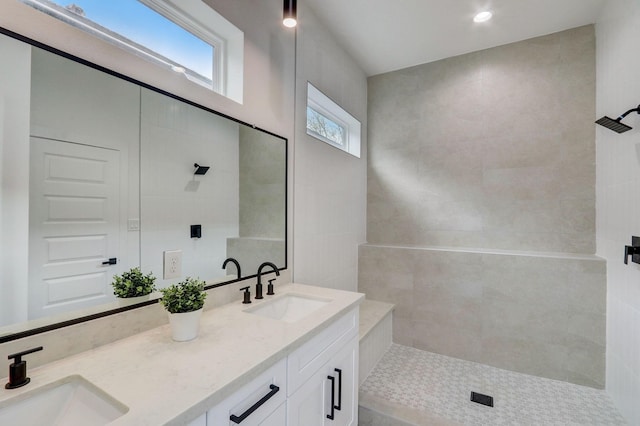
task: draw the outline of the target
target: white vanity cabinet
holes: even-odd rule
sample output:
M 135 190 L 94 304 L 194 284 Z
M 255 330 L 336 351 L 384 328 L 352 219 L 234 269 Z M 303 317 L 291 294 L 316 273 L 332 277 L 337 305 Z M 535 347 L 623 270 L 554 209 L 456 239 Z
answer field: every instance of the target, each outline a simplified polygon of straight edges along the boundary
M 358 384 L 358 308 L 356 307 L 333 322 L 321 332 L 286 357 L 275 364 L 211 409 L 205 415 L 194 420 L 189 426 L 280 426 L 312 426 L 319 425 L 336 426 L 357 425 Z
M 357 419 L 356 413 L 357 407 L 357 363 L 358 353 L 357 336 L 349 342 L 292 395 L 288 398 L 287 407 L 287 426 L 310 426 L 323 425 L 332 426 L 357 425 Z
M 346 314 L 304 345 L 288 356 L 288 381 L 287 426 L 303 426 L 326 425 L 336 426 L 349 425 L 356 426 L 357 420 L 358 324 L 358 310 L 356 309 Z

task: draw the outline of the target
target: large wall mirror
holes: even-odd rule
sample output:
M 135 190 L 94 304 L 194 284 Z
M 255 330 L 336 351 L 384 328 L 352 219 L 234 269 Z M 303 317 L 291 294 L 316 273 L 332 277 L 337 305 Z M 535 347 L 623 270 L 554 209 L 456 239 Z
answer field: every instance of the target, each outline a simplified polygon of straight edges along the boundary
M 286 269 L 287 139 L 248 125 L 166 93 L 3 31 L 0 35 L 0 189 L 0 255 L 3 259 L 0 272 L 0 343 L 37 330 L 133 308 L 116 300 L 111 287 L 112 277 L 138 265 L 145 272 L 153 272 L 160 288 L 189 276 L 205 280 L 209 288 L 239 280 L 233 263 L 222 269 L 223 260 L 231 256 L 240 262 L 243 278 L 255 275 L 260 264 L 266 260 Z M 176 250 L 181 256 L 181 273 L 179 278 L 163 279 L 164 254 Z M 199 230 L 199 237 L 193 236 L 192 226 Z

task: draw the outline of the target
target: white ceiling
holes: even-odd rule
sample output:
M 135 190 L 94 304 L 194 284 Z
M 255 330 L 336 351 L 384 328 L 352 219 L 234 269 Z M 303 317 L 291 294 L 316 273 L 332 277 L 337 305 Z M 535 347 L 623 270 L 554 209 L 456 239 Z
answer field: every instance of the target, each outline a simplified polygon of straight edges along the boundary
M 306 1 L 347 50 L 358 62 L 369 76 L 526 39 L 588 24 L 594 23 L 603 5 L 608 0 L 300 0 Z M 472 19 L 477 12 L 488 9 L 494 13 L 493 19 L 485 23 L 475 24 Z

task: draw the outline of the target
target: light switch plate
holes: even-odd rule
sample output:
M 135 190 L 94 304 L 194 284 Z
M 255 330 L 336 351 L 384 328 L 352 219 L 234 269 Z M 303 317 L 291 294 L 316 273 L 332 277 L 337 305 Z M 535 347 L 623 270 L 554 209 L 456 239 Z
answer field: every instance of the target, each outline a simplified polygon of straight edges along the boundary
M 163 255 L 164 259 L 164 271 L 163 278 L 166 279 L 180 278 L 182 274 L 181 272 L 182 262 L 182 250 L 172 250 L 170 251 L 164 251 Z
M 140 229 L 140 223 L 139 219 L 128 219 L 127 226 L 128 231 L 139 231 Z

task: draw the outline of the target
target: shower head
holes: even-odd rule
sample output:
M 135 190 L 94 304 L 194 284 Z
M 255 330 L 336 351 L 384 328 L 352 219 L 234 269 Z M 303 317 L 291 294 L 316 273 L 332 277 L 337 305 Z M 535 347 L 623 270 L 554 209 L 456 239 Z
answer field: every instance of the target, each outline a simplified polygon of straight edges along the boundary
M 209 169 L 211 167 L 207 166 L 201 166 L 196 163 L 194 163 L 194 167 L 197 169 L 194 171 L 194 175 L 205 175 Z
M 627 131 L 633 128 L 623 123 L 621 123 L 620 119 L 613 119 L 607 116 L 605 116 L 594 122 L 618 133 L 623 133 Z
M 616 119 L 613 119 L 607 116 L 605 116 L 594 122 L 618 133 L 623 133 L 633 128 L 621 122 L 622 119 L 632 112 L 636 112 L 640 115 L 640 104 L 638 107 L 631 109 L 627 111 Z

